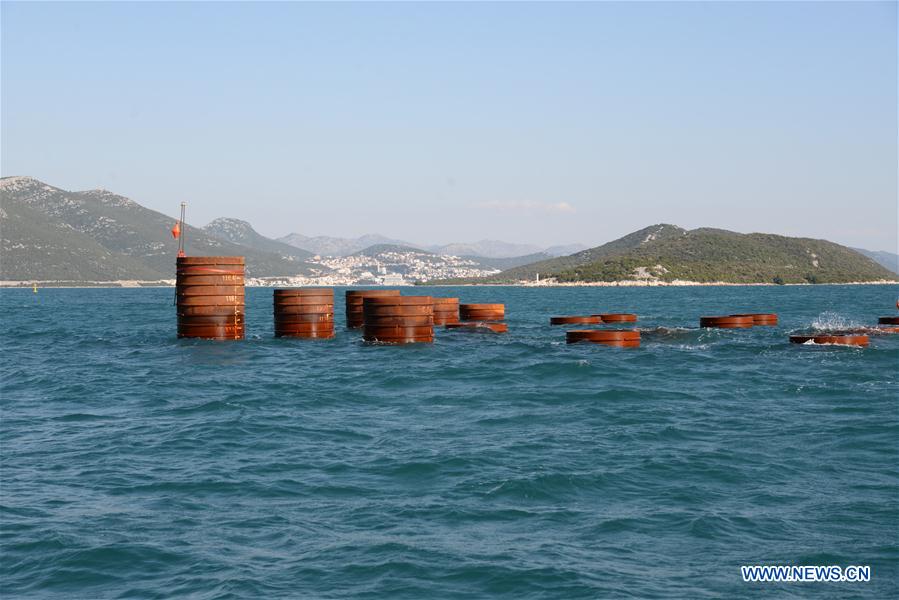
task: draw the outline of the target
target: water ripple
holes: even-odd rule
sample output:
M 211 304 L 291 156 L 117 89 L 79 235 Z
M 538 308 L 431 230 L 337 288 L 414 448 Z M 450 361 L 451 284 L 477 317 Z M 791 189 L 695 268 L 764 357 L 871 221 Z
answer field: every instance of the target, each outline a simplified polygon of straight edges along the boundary
M 877 335 L 868 349 L 797 347 L 786 340 L 790 331 L 868 326 L 891 307 L 897 291 L 881 285 L 771 288 L 583 289 L 465 288 L 434 291 L 476 302 L 506 301 L 511 333 L 491 336 L 438 330 L 436 344 L 402 348 L 361 343 L 358 331 L 339 330 L 334 340 L 308 343 L 271 337 L 270 290 L 248 289 L 248 340 L 229 344 L 175 339 L 170 290 L 2 290 L 3 327 L 0 370 L 0 475 L 0 593 L 11 598 L 501 597 L 542 598 L 894 597 L 899 579 L 899 410 L 899 336 Z M 564 344 L 564 329 L 548 325 L 550 314 L 591 314 L 613 309 L 639 313 L 643 344 L 638 350 Z M 739 578 L 740 564 L 871 564 L 875 578 L 867 585 L 746 586 Z M 698 315 L 775 310 L 782 326 L 739 331 L 699 329 Z

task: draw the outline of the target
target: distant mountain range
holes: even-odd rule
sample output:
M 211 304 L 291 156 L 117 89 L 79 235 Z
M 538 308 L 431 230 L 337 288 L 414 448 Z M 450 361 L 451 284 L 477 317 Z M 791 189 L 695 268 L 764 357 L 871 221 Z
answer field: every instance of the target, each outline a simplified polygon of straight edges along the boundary
M 380 244 L 387 244 L 419 248 L 404 241 L 392 239 L 379 235 L 365 235 L 358 238 L 344 238 L 324 236 L 309 237 L 296 233 L 292 233 L 276 240 L 319 256 L 348 256 L 372 246 Z
M 567 257 L 552 254 L 581 247 L 577 246 L 551 248 L 516 256 L 503 256 L 537 247 L 487 240 L 470 244 L 451 244 L 426 248 L 376 235 L 353 238 L 306 237 L 293 234 L 277 241 L 261 235 L 246 221 L 220 217 L 203 228 L 184 226 L 189 255 L 244 255 L 247 260 L 247 274 L 252 277 L 294 276 L 328 272 L 328 268 L 313 260 L 313 254 L 344 256 L 362 252 L 370 256 L 385 252 L 447 254 L 469 258 L 483 269 L 503 272 L 478 282 L 508 282 L 551 277 L 563 281 L 605 281 L 626 279 L 755 282 L 838 282 L 895 279 L 897 275 L 869 257 L 896 266 L 896 255 L 884 252 L 856 251 L 828 241 L 760 234 L 742 234 L 716 229 L 686 230 L 666 224 L 649 227 L 595 248 L 581 249 Z M 69 192 L 29 177 L 0 178 L 0 281 L 96 281 L 173 279 L 177 244 L 169 232 L 176 219 L 144 207 L 127 198 L 105 190 Z
M 543 250 L 543 253 L 547 254 L 552 257 L 557 257 L 570 255 L 587 249 L 590 247 L 581 243 L 574 243 L 572 244 L 551 246 Z
M 374 257 L 389 253 L 413 254 L 422 255 L 435 256 L 436 253 L 412 246 L 393 243 L 378 243 L 355 252 L 349 256 L 363 256 Z
M 743 234 L 719 229 L 703 228 L 689 231 L 673 225 L 659 224 L 638 231 L 603 245 L 563 257 L 550 259 L 506 270 L 499 274 L 475 281 L 486 283 L 505 283 L 542 278 L 553 278 L 559 281 L 675 281 L 754 283 L 840 283 L 862 281 L 895 280 L 896 274 L 855 250 L 828 241 L 757 233 Z
M 383 244 L 401 246 L 431 252 L 436 254 L 500 259 L 515 258 L 543 253 L 550 257 L 570 254 L 587 248 L 581 244 L 574 244 L 544 248 L 535 245 L 517 244 L 494 240 L 483 240 L 476 242 L 426 246 L 390 238 L 376 234 L 365 235 L 357 238 L 344 238 L 323 236 L 309 237 L 295 233 L 277 239 L 281 242 L 323 256 L 348 256 L 370 247 Z
M 873 251 L 857 248 L 851 248 L 854 250 L 872 259 L 879 264 L 894 273 L 899 274 L 899 255 L 885 251 Z
M 0 179 L 0 280 L 79 281 L 152 280 L 173 279 L 177 244 L 169 233 L 175 219 L 144 207 L 129 199 L 105 190 L 70 192 L 49 185 L 30 177 L 8 177 Z M 189 252 L 196 255 L 245 255 L 247 260 L 247 273 L 251 276 L 295 275 L 309 273 L 311 268 L 296 249 L 287 247 L 289 254 L 270 250 L 258 250 L 215 237 L 200 229 L 187 225 L 183 229 Z
M 440 246 L 432 246 L 427 249 L 439 254 L 461 256 L 476 256 L 488 258 L 510 258 L 534 254 L 543 252 L 549 254 L 545 249 L 534 245 L 510 243 L 496 240 L 482 240 L 477 242 L 467 243 L 453 243 Z
M 303 261 L 311 257 L 313 253 L 285 243 L 262 236 L 247 221 L 231 218 L 216 218 L 202 229 L 209 235 L 218 239 L 254 249 L 263 252 L 273 253 L 285 257 L 290 257 L 296 260 Z

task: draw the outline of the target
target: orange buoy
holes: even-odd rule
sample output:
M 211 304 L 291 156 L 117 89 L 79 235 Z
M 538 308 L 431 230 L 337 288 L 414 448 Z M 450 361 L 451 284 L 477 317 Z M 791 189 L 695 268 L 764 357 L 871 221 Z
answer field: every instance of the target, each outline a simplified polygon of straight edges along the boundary
M 796 344 L 804 344 L 810 342 L 817 344 L 828 344 L 841 345 L 860 346 L 864 347 L 869 345 L 869 337 L 866 335 L 859 335 L 832 333 L 833 334 L 815 335 L 794 335 L 790 336 L 789 341 Z
M 603 323 L 624 322 L 635 322 L 639 319 L 636 314 L 628 313 L 604 313 L 602 314 L 592 315 L 600 318 Z
M 472 332 L 484 332 L 503 333 L 508 332 L 508 324 L 499 322 L 477 321 L 469 321 L 465 322 L 445 324 L 445 328 L 449 330 L 456 330 Z
M 610 346 L 625 347 L 636 347 L 640 345 L 640 332 L 636 330 L 570 330 L 566 332 L 566 342 L 570 344 L 582 342 L 586 342 Z
M 729 315 L 733 317 L 752 317 L 754 326 L 776 326 L 778 323 L 778 318 L 777 314 L 771 313 L 747 313 L 743 314 Z
M 716 316 L 712 317 L 700 317 L 700 327 L 707 328 L 750 328 L 754 326 L 754 318 L 751 316 Z
M 550 325 L 576 324 L 599 324 L 603 321 L 597 314 L 592 316 L 558 316 L 550 318 Z

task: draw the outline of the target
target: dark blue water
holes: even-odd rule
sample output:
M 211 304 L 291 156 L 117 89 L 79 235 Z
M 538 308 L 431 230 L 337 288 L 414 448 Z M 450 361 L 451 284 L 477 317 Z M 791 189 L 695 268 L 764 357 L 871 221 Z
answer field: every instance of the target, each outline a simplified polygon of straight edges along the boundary
M 269 289 L 248 289 L 248 340 L 221 343 L 176 340 L 172 289 L 0 291 L 2 327 L 2 552 L 0 593 L 6 598 L 209 598 L 340 597 L 429 598 L 896 597 L 899 581 L 899 335 L 875 337 L 868 349 L 791 346 L 787 333 L 801 328 L 873 324 L 878 316 L 895 314 L 896 286 L 625 288 L 428 288 L 424 292 L 507 304 L 509 335 L 439 332 L 436 344 L 405 347 L 365 346 L 357 333 L 340 330 L 335 341 L 273 340 Z M 550 315 L 634 311 L 649 330 L 638 350 L 564 344 L 564 328 L 548 326 Z M 871 583 L 747 584 L 739 576 L 741 564 L 871 565 Z M 780 327 L 730 331 L 695 329 L 700 315 L 758 311 L 780 313 Z M 342 326 L 343 301 L 335 309 Z

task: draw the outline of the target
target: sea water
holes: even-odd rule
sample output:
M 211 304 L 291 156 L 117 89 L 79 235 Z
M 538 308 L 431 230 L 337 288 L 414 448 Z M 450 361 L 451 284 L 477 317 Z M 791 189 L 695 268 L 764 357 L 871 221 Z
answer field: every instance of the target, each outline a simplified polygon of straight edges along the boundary
M 2 328 L 0 486 L 0 593 L 5 598 L 329 598 L 431 598 L 896 597 L 899 572 L 899 335 L 872 337 L 870 348 L 792 346 L 787 337 L 792 331 L 868 325 L 896 312 L 897 286 L 787 286 L 781 287 L 589 288 L 460 287 L 403 289 L 403 293 L 457 296 L 464 302 L 504 302 L 510 331 L 500 335 L 438 330 L 434 345 L 371 346 L 343 327 L 343 289 L 336 289 L 337 337 L 326 341 L 274 339 L 270 289 L 247 289 L 247 340 L 232 343 L 177 339 L 172 289 L 9 289 L 0 291 Z M 565 343 L 565 327 L 549 326 L 550 315 L 638 312 L 644 343 L 634 350 Z M 741 581 L 740 565 L 870 565 L 869 583 L 752 584 Z M 776 311 L 781 325 L 743 330 L 698 329 L 700 315 Z

